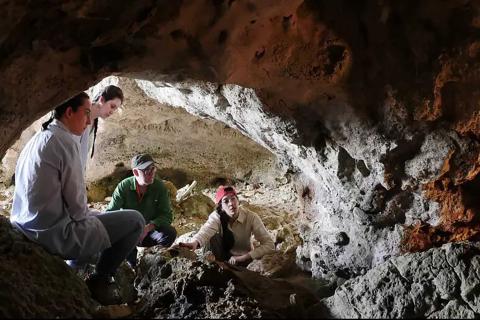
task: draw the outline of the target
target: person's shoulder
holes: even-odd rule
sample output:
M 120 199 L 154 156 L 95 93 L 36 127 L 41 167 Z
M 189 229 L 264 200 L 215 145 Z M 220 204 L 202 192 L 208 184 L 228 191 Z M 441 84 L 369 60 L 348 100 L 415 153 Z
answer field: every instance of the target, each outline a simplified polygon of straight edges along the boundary
M 34 143 L 44 145 L 58 143 L 58 139 L 54 134 L 54 133 L 48 130 L 42 130 L 40 131 L 39 131 L 31 138 L 30 143 Z
M 209 219 L 220 220 L 220 216 L 216 210 L 215 210 L 209 214 Z
M 169 191 L 170 188 L 167 185 L 167 181 L 161 180 L 163 179 L 155 178 L 152 184 L 156 189 L 162 192 L 166 192 Z
M 134 183 L 135 176 L 131 176 L 122 180 L 118 183 L 117 188 L 124 188 L 132 186 Z
M 48 128 L 50 129 L 42 131 L 45 139 L 48 139 L 50 145 L 54 145 L 61 149 L 68 150 L 68 152 L 72 153 L 76 150 L 79 143 L 80 137 L 74 137 L 74 135 L 70 133 L 60 129 L 56 127 Z
M 157 186 L 161 186 L 165 187 L 165 182 L 161 179 L 155 177 L 153 181 L 153 185 Z
M 41 130 L 34 135 L 29 142 L 35 146 L 42 154 L 47 154 L 45 153 L 59 155 L 63 153 L 65 143 L 60 136 L 49 130 Z
M 248 208 L 244 206 L 241 206 L 240 208 L 241 212 L 245 215 L 247 219 L 252 220 L 256 219 L 260 219 L 259 215 L 255 212 Z

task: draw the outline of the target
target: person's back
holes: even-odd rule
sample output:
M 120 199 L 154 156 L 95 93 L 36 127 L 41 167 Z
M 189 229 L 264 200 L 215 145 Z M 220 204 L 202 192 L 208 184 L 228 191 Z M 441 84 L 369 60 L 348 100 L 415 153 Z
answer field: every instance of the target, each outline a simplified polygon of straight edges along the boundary
M 78 149 L 78 142 L 60 121 L 54 120 L 47 129 L 39 132 L 29 141 L 22 151 L 18 160 L 15 174 L 16 180 L 14 198 L 11 217 L 11 222 L 26 235 L 29 239 L 42 244 L 52 253 L 57 254 L 68 259 L 73 258 L 82 259 L 87 258 L 110 246 L 108 234 L 99 220 L 88 216 L 89 211 L 84 193 L 78 191 L 85 189 Z M 72 221 L 82 221 L 82 223 L 72 224 Z

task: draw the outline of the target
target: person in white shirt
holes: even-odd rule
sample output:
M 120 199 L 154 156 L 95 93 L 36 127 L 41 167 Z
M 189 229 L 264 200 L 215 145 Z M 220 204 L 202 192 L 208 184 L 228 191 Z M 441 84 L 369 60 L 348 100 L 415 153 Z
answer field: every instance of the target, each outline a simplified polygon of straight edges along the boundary
M 106 213 L 102 213 L 88 208 L 85 185 L 79 150 L 80 146 L 78 138 L 89 124 L 91 103 L 88 94 L 81 92 L 54 109 L 53 118 L 43 124 L 43 129 L 33 136 L 23 149 L 18 159 L 15 174 L 15 190 L 10 220 L 13 226 L 24 234 L 28 239 L 39 244 L 52 254 L 68 259 L 86 261 L 101 252 L 94 274 L 86 281 L 93 297 L 102 304 L 116 304 L 121 302 L 112 285 L 111 280 L 119 266 L 135 246 L 144 228 L 145 220 L 137 210 L 119 210 Z
M 85 173 L 89 153 L 92 158 L 95 150 L 95 143 L 98 126 L 98 118 L 106 119 L 112 115 L 117 110 L 121 107 L 124 99 L 123 91 L 118 87 L 114 85 L 109 85 L 103 89 L 101 93 L 93 101 L 91 109 L 91 124 L 89 124 L 80 137 L 80 152 L 83 169 Z M 88 151 L 91 149 L 91 152 Z
M 239 202 L 236 190 L 230 186 L 221 186 L 216 190 L 215 201 L 217 207 L 215 211 L 210 214 L 207 221 L 194 236 L 192 242 L 180 242 L 179 246 L 188 248 L 192 250 L 208 245 L 218 261 L 228 261 L 229 264 L 246 266 L 254 259 L 259 259 L 263 256 L 274 251 L 274 243 L 263 223 L 257 214 L 239 206 Z M 251 240 L 252 234 L 260 244 L 258 247 L 254 248 Z

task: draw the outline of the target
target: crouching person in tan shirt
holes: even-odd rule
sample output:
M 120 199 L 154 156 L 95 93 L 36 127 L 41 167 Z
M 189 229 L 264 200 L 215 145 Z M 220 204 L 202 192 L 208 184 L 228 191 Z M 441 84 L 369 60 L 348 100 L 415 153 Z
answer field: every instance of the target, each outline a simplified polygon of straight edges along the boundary
M 239 201 L 235 189 L 230 186 L 220 186 L 217 190 L 215 197 L 216 210 L 210 214 L 207 221 L 193 238 L 192 242 L 182 243 L 178 245 L 184 247 L 194 250 L 200 247 L 209 246 L 217 261 L 225 261 L 231 264 L 236 265 L 246 266 L 254 259 L 259 259 L 263 256 L 274 251 L 274 243 L 267 231 L 263 223 L 257 214 L 239 206 Z M 254 248 L 251 240 L 252 236 L 261 244 L 256 248 Z

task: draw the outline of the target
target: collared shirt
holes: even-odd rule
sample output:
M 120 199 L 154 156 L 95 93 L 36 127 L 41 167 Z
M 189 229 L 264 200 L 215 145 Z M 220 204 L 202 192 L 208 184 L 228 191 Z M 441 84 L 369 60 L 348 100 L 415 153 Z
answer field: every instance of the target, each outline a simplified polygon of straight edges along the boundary
M 231 226 L 229 223 L 228 227 L 233 233 L 235 242 L 230 252 L 232 255 L 237 256 L 249 253 L 252 259 L 259 259 L 264 255 L 274 251 L 274 243 L 260 218 L 253 212 L 242 207 L 239 210 L 239 215 L 236 221 Z M 222 234 L 222 228 L 219 214 L 215 211 L 209 215 L 209 217 L 207 221 L 194 236 L 193 239 L 199 242 L 200 246 L 204 246 L 209 241 L 211 237 L 218 233 Z M 251 240 L 252 234 L 256 240 L 260 242 L 260 246 L 254 248 Z
M 155 178 L 152 184 L 148 186 L 140 202 L 137 193 L 135 176 L 131 176 L 121 181 L 117 186 L 112 196 L 112 198 L 107 208 L 107 211 L 112 211 L 122 209 L 134 209 L 140 212 L 148 223 L 152 223 L 157 226 L 164 225 L 170 225 L 173 220 L 173 213 L 171 209 L 168 190 L 163 182 Z
M 67 259 L 82 259 L 87 258 L 111 246 L 107 231 L 99 219 L 94 216 L 100 212 L 90 210 L 87 205 L 87 201 L 84 177 L 79 154 L 79 140 L 59 120 L 54 120 L 47 129 L 39 132 L 25 145 L 18 159 L 15 174 L 15 190 L 10 220 L 27 238 L 42 245 L 53 254 L 57 254 Z

